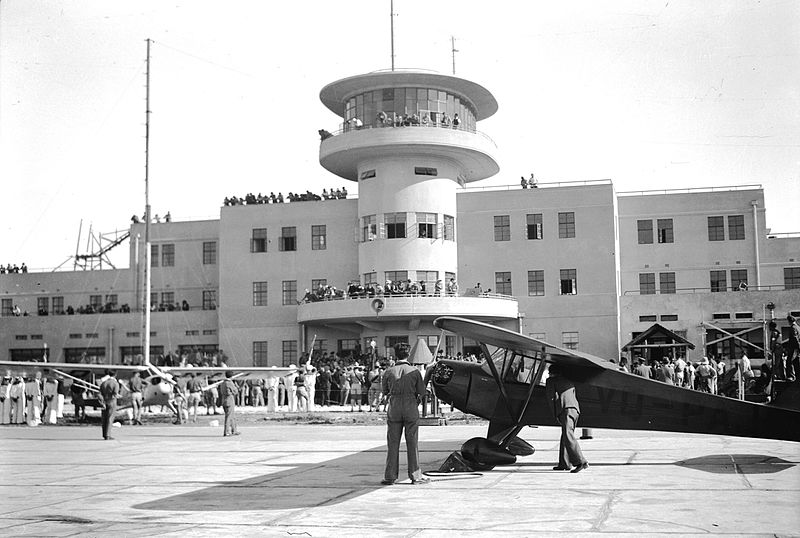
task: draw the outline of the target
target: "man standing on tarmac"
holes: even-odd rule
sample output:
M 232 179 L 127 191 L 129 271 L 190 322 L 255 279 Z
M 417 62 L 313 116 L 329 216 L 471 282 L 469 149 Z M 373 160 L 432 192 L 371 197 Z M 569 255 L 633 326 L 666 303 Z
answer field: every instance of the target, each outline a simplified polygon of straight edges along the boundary
M 567 378 L 561 375 L 561 369 L 555 364 L 551 364 L 549 368 L 549 376 L 546 382 L 546 392 L 547 398 L 556 419 L 561 426 L 561 434 L 558 466 L 553 467 L 553 470 L 570 470 L 571 465 L 576 465 L 570 472 L 575 473 L 588 468 L 588 463 L 582 453 L 574 432 L 580 413 L 580 408 L 576 396 L 574 384 Z
M 129 386 L 131 391 L 132 413 L 132 425 L 142 425 L 141 419 L 142 413 L 143 391 L 143 383 L 139 371 L 135 371 L 129 383 Z
M 396 360 L 395 364 L 387 370 L 382 380 L 382 391 L 388 397 L 387 416 L 387 454 L 384 479 L 380 484 L 387 485 L 395 484 L 399 473 L 399 448 L 401 437 L 405 430 L 408 466 L 408 475 L 413 484 L 423 484 L 431 481 L 421 474 L 418 459 L 418 431 L 419 413 L 418 406 L 426 391 L 420 371 L 408 363 L 409 344 L 401 343 L 394 346 Z
M 224 436 L 233 435 L 239 435 L 234 414 L 235 412 L 235 404 L 238 393 L 238 389 L 237 385 L 232 378 L 233 374 L 231 371 L 226 371 L 226 378 L 220 386 L 220 393 L 225 417 L 224 422 Z
M 117 404 L 117 400 L 120 390 L 120 386 L 115 376 L 115 372 L 107 369 L 105 378 L 100 386 L 100 393 L 103 400 L 104 406 L 102 410 L 102 431 L 104 440 L 111 440 L 114 438 L 110 436 L 110 431 L 116 414 Z

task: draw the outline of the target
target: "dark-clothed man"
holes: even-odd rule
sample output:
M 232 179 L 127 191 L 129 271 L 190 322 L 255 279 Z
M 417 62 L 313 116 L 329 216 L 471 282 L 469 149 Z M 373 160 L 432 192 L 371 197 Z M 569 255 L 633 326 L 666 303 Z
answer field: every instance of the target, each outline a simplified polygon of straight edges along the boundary
M 789 335 L 785 344 L 786 360 L 786 379 L 789 381 L 795 381 L 795 377 L 800 367 L 800 326 L 795 318 L 791 314 L 787 316 L 787 321 L 789 325 Z
M 382 391 L 388 397 L 387 418 L 387 454 L 384 479 L 381 483 L 385 485 L 393 484 L 397 480 L 399 472 L 399 445 L 404 431 L 406 440 L 408 468 L 408 475 L 414 485 L 429 482 L 428 478 L 422 476 L 418 460 L 418 428 L 419 414 L 418 405 L 425 393 L 425 388 L 420 371 L 407 362 L 409 351 L 409 344 L 396 344 L 395 349 L 396 363 L 387 370 L 382 379 Z
M 235 406 L 239 392 L 237 385 L 232 378 L 233 372 L 227 370 L 225 381 L 220 384 L 220 394 L 225 418 L 224 421 L 224 436 L 233 435 L 239 435 L 234 414 L 235 412 Z
M 142 425 L 141 419 L 142 413 L 143 391 L 143 382 L 139 373 L 141 372 L 135 371 L 129 383 L 129 386 L 131 391 L 132 413 L 132 424 L 137 425 Z
M 561 426 L 560 448 L 558 465 L 552 469 L 557 470 L 568 470 L 574 465 L 571 472 L 576 473 L 588 467 L 588 463 L 582 453 L 574 432 L 580 413 L 580 408 L 577 398 L 574 384 L 567 378 L 563 376 L 560 368 L 555 364 L 551 364 L 549 370 L 549 376 L 546 382 L 546 392 L 547 398 L 556 419 Z
M 100 385 L 99 389 L 104 405 L 102 412 L 102 432 L 104 440 L 110 440 L 114 439 L 110 435 L 111 428 L 116 414 L 117 404 L 117 399 L 119 396 L 120 386 L 115 376 L 115 372 L 111 370 L 106 370 L 106 377 Z

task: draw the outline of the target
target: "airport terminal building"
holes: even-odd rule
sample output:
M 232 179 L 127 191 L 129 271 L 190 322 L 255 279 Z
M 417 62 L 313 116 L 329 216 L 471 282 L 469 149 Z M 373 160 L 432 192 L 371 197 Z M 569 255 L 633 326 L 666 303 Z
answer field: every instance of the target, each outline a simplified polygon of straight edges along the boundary
M 451 354 L 474 352 L 475 343 L 434 329 L 432 320 L 444 314 L 485 321 L 560 345 L 612 359 L 634 338 L 657 325 L 697 346 L 688 356 L 697 359 L 707 349 L 717 355 L 734 356 L 744 348 L 752 359 L 763 342 L 763 320 L 800 310 L 800 234 L 772 234 L 766 227 L 763 189 L 757 185 L 650 192 L 616 192 L 611 180 L 567 182 L 481 187 L 479 182 L 500 172 L 494 142 L 477 125 L 498 110 L 494 97 L 482 86 L 461 78 L 417 71 L 383 71 L 342 79 L 322 88 L 321 102 L 343 120 L 337 131 L 321 131 L 319 162 L 329 172 L 358 185 L 358 196 L 306 201 L 224 205 L 217 220 L 151 223 L 151 303 L 162 306 L 151 313 L 151 356 L 177 350 L 224 351 L 231 365 L 289 365 L 310 348 L 344 353 L 369 350 L 374 342 L 378 355 L 387 356 L 395 343 L 422 340 Z M 0 357 L 12 360 L 39 359 L 46 351 L 49 361 L 127 363 L 141 353 L 143 344 L 144 266 L 144 223 L 131 224 L 130 263 L 127 269 L 0 274 Z M 415 283 L 415 293 L 347 295 L 348 282 L 375 289 L 389 281 Z M 344 297 L 318 301 L 304 300 L 308 293 L 327 285 L 344 291 Z M 655 350 L 666 349 L 665 333 L 656 332 L 646 345 Z M 459 289 L 448 293 L 451 279 Z

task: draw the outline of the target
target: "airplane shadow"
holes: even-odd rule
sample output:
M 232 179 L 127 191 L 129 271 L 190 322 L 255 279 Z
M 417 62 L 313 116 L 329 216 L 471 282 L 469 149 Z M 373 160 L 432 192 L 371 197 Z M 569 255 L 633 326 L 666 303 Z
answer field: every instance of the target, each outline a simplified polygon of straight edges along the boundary
M 187 511 L 192 512 L 213 511 L 217 512 L 279 510 L 317 507 L 337 504 L 369 493 L 383 487 L 380 483 L 383 474 L 385 451 L 380 447 L 317 463 L 277 463 L 273 460 L 265 460 L 269 465 L 286 467 L 285 469 L 241 480 L 217 483 L 208 487 L 135 505 L 134 509 L 152 511 Z M 754 454 L 721 454 L 688 459 L 670 463 L 608 463 L 590 464 L 595 467 L 624 466 L 677 465 L 714 473 L 740 473 L 753 474 L 776 473 L 794 466 L 792 462 L 770 456 Z M 444 442 L 421 443 L 420 454 L 423 469 L 433 470 L 444 461 L 448 454 L 458 448 L 458 443 Z M 483 473 L 504 472 L 513 467 L 543 468 L 551 472 L 552 463 L 521 463 Z M 391 487 L 413 487 L 402 474 L 405 470 L 405 453 L 401 450 L 401 482 Z

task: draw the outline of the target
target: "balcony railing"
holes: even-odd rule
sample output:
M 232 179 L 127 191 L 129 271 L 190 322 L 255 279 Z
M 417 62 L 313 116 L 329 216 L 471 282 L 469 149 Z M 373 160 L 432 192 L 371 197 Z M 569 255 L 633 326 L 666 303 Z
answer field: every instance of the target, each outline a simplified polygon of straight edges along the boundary
M 748 286 L 742 290 L 738 287 L 734 287 L 719 289 L 707 287 L 676 288 L 675 293 L 666 293 L 644 292 L 640 290 L 627 290 L 623 292 L 623 296 L 632 296 L 641 295 L 643 296 L 654 295 L 697 294 L 698 293 L 731 293 L 729 292 L 745 293 L 751 291 L 786 291 L 800 288 L 789 286 L 782 284 L 776 285 Z
M 495 143 L 491 137 L 484 133 L 475 129 L 470 129 L 462 124 L 458 126 L 447 125 L 437 122 L 430 121 L 426 123 L 406 121 L 399 121 L 401 122 L 381 123 L 374 125 L 364 125 L 358 126 L 347 122 L 341 123 L 333 133 L 323 129 L 319 131 L 320 136 L 322 141 L 343 134 L 358 131 L 362 131 L 374 129 L 403 129 L 407 128 L 447 130 L 452 130 L 472 133 L 482 137 L 496 147 Z

